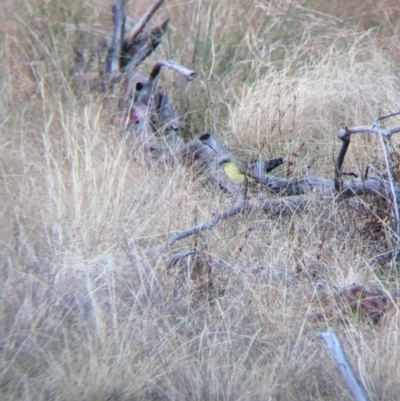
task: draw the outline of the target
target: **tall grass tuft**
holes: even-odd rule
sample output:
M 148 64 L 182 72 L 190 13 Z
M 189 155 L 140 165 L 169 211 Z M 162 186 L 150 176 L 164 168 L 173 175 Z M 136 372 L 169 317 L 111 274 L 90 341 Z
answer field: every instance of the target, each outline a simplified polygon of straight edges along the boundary
M 399 399 L 399 317 L 395 294 L 398 289 L 397 264 L 370 265 L 370 258 L 388 247 L 387 228 L 381 214 L 371 212 L 362 201 L 347 206 L 331 199 L 317 199 L 308 214 L 270 216 L 256 212 L 235 217 L 196 237 L 196 245 L 202 252 L 247 270 L 247 275 L 213 267 L 210 276 L 193 277 L 190 273 L 199 263 L 207 269 L 207 259 L 186 258 L 169 270 L 170 258 L 195 244 L 190 238 L 167 249 L 164 245 L 170 234 L 207 220 L 230 204 L 227 195 L 212 190 L 186 166 L 162 163 L 149 166 L 139 156 L 133 157 L 118 128 L 110 124 L 110 111 L 101 93 L 76 84 L 74 47 L 94 47 L 110 29 L 110 5 L 97 0 L 29 2 L 5 0 L 0 21 L 0 399 L 14 400 L 346 400 L 350 397 L 315 333 L 334 326 L 361 381 L 373 399 L 390 400 Z M 288 177 L 311 175 L 332 178 L 338 143 L 335 134 L 343 126 L 368 124 L 378 115 L 399 109 L 399 20 L 396 0 L 374 2 L 344 1 L 170 1 L 166 2 L 157 18 L 171 17 L 169 32 L 155 58 L 168 57 L 196 70 L 198 78 L 188 85 L 171 73 L 162 73 L 160 83 L 171 92 L 191 138 L 210 131 L 244 159 L 283 155 L 287 165 L 276 173 Z M 361 136 L 354 139 L 344 168 L 360 175 L 371 160 L 381 169 L 381 152 L 374 138 Z M 379 318 L 345 300 L 345 290 L 356 283 L 388 296 Z M 128 4 L 129 13 L 137 19 L 151 1 Z M 390 147 L 395 153 L 399 142 L 393 137 Z

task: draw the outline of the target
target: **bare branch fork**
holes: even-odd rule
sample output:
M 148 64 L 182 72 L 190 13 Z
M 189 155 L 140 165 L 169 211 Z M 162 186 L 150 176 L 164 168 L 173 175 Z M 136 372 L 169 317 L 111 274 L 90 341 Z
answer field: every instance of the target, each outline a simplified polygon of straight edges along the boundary
M 209 162 L 210 166 L 222 158 L 229 157 L 236 163 L 241 171 L 259 183 L 281 196 L 277 199 L 266 199 L 263 205 L 258 204 L 250 198 L 248 203 L 253 208 L 260 208 L 270 214 L 274 209 L 278 209 L 282 212 L 290 210 L 305 210 L 309 201 L 304 195 L 317 190 L 326 195 L 334 195 L 338 192 L 342 198 L 368 194 L 378 196 L 392 200 L 392 209 L 397 228 L 397 233 L 400 233 L 400 221 L 398 214 L 397 200 L 400 194 L 400 189 L 394 182 L 390 170 L 386 146 L 382 145 L 384 150 L 385 159 L 390 179 L 389 185 L 381 179 L 364 177 L 342 183 L 342 169 L 346 154 L 350 145 L 350 136 L 355 133 L 370 132 L 380 135 L 383 142 L 383 137 L 389 137 L 395 133 L 400 132 L 400 126 L 385 130 L 377 127 L 378 123 L 383 120 L 400 114 L 400 111 L 386 116 L 379 117 L 371 127 L 360 126 L 362 127 L 345 128 L 339 131 L 338 136 L 342 141 L 342 145 L 335 163 L 334 180 L 328 180 L 312 177 L 307 177 L 291 180 L 274 177 L 266 174 L 266 163 L 252 162 L 245 166 L 226 150 L 223 145 L 208 133 L 199 138 L 203 144 L 212 150 Z M 225 219 L 240 213 L 242 209 L 235 207 L 232 210 L 215 215 L 213 219 L 208 222 L 173 235 L 168 241 L 169 246 L 179 240 L 214 227 L 220 220 Z M 275 159 L 282 163 L 282 160 Z
M 106 64 L 106 70 L 109 75 L 114 76 L 118 73 L 126 71 L 132 71 L 147 57 L 157 48 L 163 35 L 167 28 L 169 20 L 165 20 L 159 27 L 152 29 L 150 33 L 146 35 L 141 33 L 156 11 L 157 11 L 165 0 L 159 0 L 148 8 L 136 24 L 132 27 L 128 33 L 125 32 L 125 25 L 126 20 L 125 11 L 126 0 L 113 0 L 112 12 L 113 14 L 113 36 L 111 45 L 108 52 Z M 171 61 L 168 66 L 187 76 L 191 75 L 188 71 L 184 71 L 183 66 L 181 69 Z M 158 66 L 164 65 L 168 65 L 165 63 Z M 190 79 L 194 76 L 193 72 Z
M 136 38 L 137 38 L 138 34 L 142 31 L 145 26 L 162 4 L 165 0 L 158 0 L 155 4 L 151 5 L 146 11 L 136 24 L 135 24 L 127 35 L 127 41 L 131 43 L 133 43 Z
M 278 215 L 290 211 L 293 213 L 297 211 L 304 211 L 307 207 L 309 203 L 308 197 L 304 196 L 292 196 L 290 197 L 273 199 L 269 199 L 259 202 L 251 198 L 245 200 L 241 199 L 240 203 L 229 210 L 221 213 L 215 214 L 213 218 L 207 222 L 195 226 L 186 230 L 177 233 L 171 236 L 167 242 L 167 245 L 172 245 L 176 242 L 183 239 L 214 227 L 221 221 L 229 218 L 244 212 L 259 209 L 272 215 Z
M 346 127 L 339 131 L 338 136 L 343 142 L 335 166 L 335 189 L 339 192 L 343 190 L 341 179 L 341 174 L 343 162 L 350 143 L 350 136 L 357 133 L 371 133 L 379 135 L 385 161 L 389 182 L 389 188 L 386 189 L 386 197 L 391 200 L 392 225 L 397 236 L 397 240 L 399 243 L 400 235 L 400 222 L 398 198 L 399 189 L 394 182 L 393 176 L 391 171 L 387 147 L 384 139 L 389 138 L 394 134 L 400 132 L 400 126 L 396 126 L 389 129 L 382 129 L 380 126 L 380 122 L 384 120 L 395 116 L 400 115 L 400 111 L 376 118 L 371 126 L 359 126 L 350 128 Z
M 382 121 L 400 114 L 397 112 L 376 118 L 371 126 L 346 127 L 339 131 L 338 138 L 342 140 L 342 145 L 335 163 L 334 180 L 311 177 L 304 177 L 290 180 L 269 175 L 269 171 L 283 163 L 283 159 L 279 158 L 268 161 L 254 161 L 246 163 L 241 162 L 208 133 L 186 145 L 179 135 L 178 116 L 169 99 L 168 93 L 164 92 L 157 86 L 156 81 L 163 66 L 178 72 L 189 80 L 194 78 L 195 72 L 188 69 L 171 60 L 158 60 L 151 70 L 148 78 L 138 82 L 131 73 L 158 45 L 167 27 L 168 19 L 146 35 L 143 30 L 156 11 L 160 8 L 165 0 L 158 0 L 150 6 L 139 20 L 129 31 L 125 33 L 125 8 L 126 0 L 113 0 L 113 19 L 114 25 L 113 38 L 107 57 L 107 72 L 112 76 L 129 74 L 129 82 L 125 97 L 126 104 L 129 104 L 128 121 L 137 124 L 152 112 L 157 114 L 159 126 L 153 127 L 158 130 L 162 126 L 166 133 L 165 140 L 167 147 L 159 143 L 152 143 L 151 147 L 168 158 L 167 152 L 175 160 L 185 160 L 190 164 L 195 159 L 200 159 L 216 185 L 224 189 L 232 195 L 238 195 L 240 189 L 237 185 L 230 182 L 220 170 L 218 163 L 226 156 L 238 167 L 241 172 L 263 187 L 277 194 L 279 199 L 265 199 L 261 202 L 251 198 L 245 199 L 243 204 L 237 204 L 230 210 L 216 214 L 210 221 L 173 235 L 168 241 L 170 245 L 179 240 L 213 227 L 221 221 L 247 210 L 257 208 L 267 213 L 271 213 L 277 210 L 281 212 L 306 209 L 309 201 L 307 195 L 316 191 L 323 196 L 334 196 L 339 194 L 341 198 L 367 194 L 378 196 L 390 201 L 394 230 L 400 238 L 400 219 L 398 207 L 400 196 L 400 187 L 394 183 L 393 175 L 390 169 L 388 153 L 384 139 L 400 131 L 400 125 L 385 130 L 379 126 Z M 385 181 L 382 177 L 362 177 L 347 181 L 342 181 L 344 160 L 350 145 L 350 136 L 357 133 L 372 133 L 380 136 L 389 180 Z M 212 151 L 204 151 L 205 146 Z

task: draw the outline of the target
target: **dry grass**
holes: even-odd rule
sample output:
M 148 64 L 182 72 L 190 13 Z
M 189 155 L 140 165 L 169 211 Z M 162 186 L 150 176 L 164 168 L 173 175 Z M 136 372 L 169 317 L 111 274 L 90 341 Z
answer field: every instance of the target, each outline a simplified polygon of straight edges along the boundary
M 93 33 L 108 29 L 110 12 L 100 1 L 72 2 L 52 1 L 32 5 L 6 0 L 0 23 L 0 206 L 1 225 L 0 238 L 0 399 L 9 400 L 342 400 L 351 399 L 321 344 L 314 335 L 332 325 L 339 335 L 355 369 L 374 400 L 399 400 L 399 317 L 397 307 L 390 299 L 378 324 L 364 308 L 351 309 L 340 292 L 354 282 L 385 292 L 398 290 L 397 265 L 369 266 L 368 258 L 387 247 L 388 232 L 358 206 L 348 210 L 331 200 L 318 201 L 308 214 L 272 217 L 258 213 L 236 217 L 199 236 L 197 246 L 204 252 L 250 271 L 238 276 L 229 271 L 212 269 L 211 275 L 190 278 L 186 272 L 196 265 L 207 269 L 207 259 L 186 259 L 173 269 L 167 269 L 168 258 L 194 243 L 190 238 L 167 250 L 162 246 L 170 234 L 211 218 L 212 214 L 229 205 L 229 199 L 204 185 L 204 180 L 185 167 L 160 164 L 148 167 L 139 156 L 133 160 L 117 129 L 108 123 L 110 113 L 100 95 L 75 86 L 70 72 L 74 44 L 90 45 Z M 188 86 L 166 72 L 162 83 L 171 89 L 192 137 L 210 129 L 243 157 L 283 155 L 290 165 L 278 174 L 333 176 L 333 156 L 339 145 L 334 134 L 344 125 L 366 125 L 379 114 L 399 109 L 399 73 L 400 49 L 397 1 L 296 1 L 197 1 L 184 3 L 170 0 L 159 17 L 171 16 L 170 32 L 159 52 L 199 71 L 198 79 Z M 368 162 L 381 163 L 381 153 L 374 139 L 359 137 L 354 140 L 346 169 L 359 173 Z M 137 17 L 149 3 L 144 2 L 130 12 Z M 89 35 L 74 31 L 76 22 Z

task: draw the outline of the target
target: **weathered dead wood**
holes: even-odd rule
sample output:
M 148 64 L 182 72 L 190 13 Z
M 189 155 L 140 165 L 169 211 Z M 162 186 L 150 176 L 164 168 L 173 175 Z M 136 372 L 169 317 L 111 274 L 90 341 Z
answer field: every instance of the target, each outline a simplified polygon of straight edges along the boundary
M 168 245 L 172 245 L 179 240 L 183 239 L 214 227 L 221 221 L 242 213 L 249 212 L 253 210 L 261 210 L 272 215 L 280 215 L 290 213 L 294 213 L 305 210 L 308 206 L 310 202 L 309 198 L 305 196 L 295 196 L 283 198 L 270 199 L 259 201 L 250 197 L 246 199 L 242 197 L 232 209 L 221 213 L 215 214 L 213 218 L 209 221 L 183 231 L 177 233 L 171 236 L 167 242 Z
M 125 72 L 130 73 L 136 69 L 159 45 L 161 43 L 161 39 L 165 32 L 168 26 L 169 20 L 170 19 L 166 19 L 159 27 L 155 27 L 148 35 L 143 35 L 138 42 L 131 44 L 124 42 L 122 50 L 121 65 L 121 69 Z
M 205 145 L 212 149 L 213 163 L 216 164 L 224 158 L 228 158 L 237 165 L 240 171 L 257 182 L 273 192 L 283 197 L 308 194 L 314 192 L 324 193 L 327 195 L 335 195 L 336 191 L 337 182 L 340 181 L 341 197 L 350 197 L 364 195 L 371 195 L 380 196 L 387 199 L 387 192 L 390 185 L 388 182 L 380 178 L 359 178 L 341 182 L 341 175 L 342 167 L 347 150 L 349 146 L 349 138 L 343 139 L 343 145 L 339 153 L 335 166 L 335 170 L 336 176 L 334 180 L 314 177 L 310 176 L 306 177 L 291 179 L 280 178 L 266 174 L 268 162 L 254 162 L 244 163 L 240 161 L 210 134 L 205 134 L 199 138 Z M 394 184 L 394 188 L 397 198 L 400 194 L 400 187 Z M 282 158 L 277 158 L 276 165 L 280 164 Z
M 350 135 L 358 133 L 371 133 L 379 135 L 384 156 L 388 179 L 383 186 L 385 198 L 390 202 L 390 208 L 392 216 L 391 223 L 393 231 L 395 232 L 398 238 L 400 238 L 400 222 L 398 197 L 399 188 L 394 182 L 393 176 L 391 171 L 388 153 L 384 138 L 388 138 L 394 134 L 400 132 L 400 126 L 396 126 L 389 129 L 382 129 L 380 126 L 380 122 L 386 119 L 399 115 L 400 111 L 376 118 L 371 126 L 361 126 L 350 128 L 346 127 L 339 131 L 338 136 L 343 142 L 342 146 L 337 159 L 335 169 L 335 188 L 338 192 L 342 190 L 341 175 L 341 170 L 344 160 L 347 151 L 350 143 Z
M 284 161 L 282 157 L 277 157 L 279 158 L 272 159 L 265 161 L 259 160 L 261 161 L 251 161 L 248 165 L 246 171 L 256 169 L 260 172 L 264 171 L 263 172 L 267 173 L 275 169 L 284 163 Z
M 119 61 L 122 47 L 122 42 L 124 34 L 125 17 L 124 8 L 127 0 L 114 0 L 112 8 L 114 29 L 112 43 L 109 49 L 108 56 L 107 54 L 106 69 L 107 73 L 114 74 L 119 71 L 120 65 Z
M 192 235 L 197 234 L 205 230 L 210 229 L 217 225 L 220 221 L 241 213 L 245 210 L 246 205 L 249 205 L 242 199 L 232 208 L 228 211 L 217 214 L 208 222 L 197 225 L 196 226 L 181 232 L 177 233 L 170 237 L 168 241 L 168 245 L 172 245 L 179 240 L 186 238 Z
M 378 134 L 382 140 L 400 131 L 400 126 L 385 130 L 380 128 L 379 122 L 399 114 L 395 113 L 377 118 L 372 126 L 368 127 L 363 126 L 343 129 L 337 134 L 343 143 L 336 162 L 333 180 L 310 177 L 287 179 L 272 176 L 267 173 L 284 162 L 279 158 L 268 161 L 260 161 L 241 162 L 218 141 L 209 134 L 202 135 L 199 140 L 195 140 L 186 145 L 179 134 L 180 130 L 179 118 L 167 93 L 158 86 L 156 81 L 162 67 L 170 68 L 191 80 L 196 73 L 170 60 L 159 60 L 152 69 L 147 79 L 142 80 L 130 79 L 125 99 L 126 105 L 130 103 L 127 121 L 143 132 L 140 137 L 143 143 L 152 143 L 148 148 L 152 157 L 159 155 L 178 163 L 183 160 L 190 165 L 195 160 L 200 160 L 201 164 L 218 187 L 222 188 L 231 194 L 238 196 L 239 200 L 231 210 L 215 215 L 211 221 L 174 235 L 167 241 L 170 245 L 178 240 L 213 227 L 221 220 L 251 209 L 260 209 L 267 213 L 281 213 L 302 211 L 307 208 L 309 201 L 307 194 L 315 192 L 326 196 L 333 196 L 338 193 L 341 198 L 367 194 L 380 196 L 392 203 L 394 219 L 397 223 L 397 231 L 400 235 L 400 222 L 397 204 L 400 192 L 391 175 L 386 150 L 385 157 L 389 178 L 386 182 L 382 177 L 374 178 L 364 177 L 342 182 L 342 169 L 352 134 L 364 132 Z M 131 78 L 136 68 L 158 45 L 168 25 L 168 19 L 159 27 L 155 28 L 147 36 L 142 30 L 164 1 L 159 0 L 148 9 L 126 36 L 124 36 L 125 17 L 124 12 L 125 0 L 114 0 L 113 8 L 114 30 L 113 39 L 107 58 L 107 72 L 112 75 L 123 69 Z M 245 175 L 272 192 L 279 194 L 280 198 L 257 201 L 242 191 L 241 186 L 230 182 L 219 166 L 220 161 L 228 157 L 239 169 Z M 145 121 L 151 121 L 150 130 L 146 129 Z
M 164 2 L 164 0 L 158 0 L 158 1 L 149 7 L 142 16 L 130 30 L 127 34 L 125 40 L 128 43 L 133 43 L 137 37 L 142 31 L 148 22 Z
M 262 210 L 270 215 L 278 215 L 290 213 L 292 214 L 305 211 L 312 201 L 311 201 L 309 197 L 305 195 L 299 196 L 291 196 L 280 198 L 273 199 L 269 199 L 262 201 L 260 206 Z
M 215 156 L 216 160 L 221 159 L 228 158 L 233 162 L 238 164 L 238 160 L 234 157 L 234 155 L 227 151 L 227 149 L 218 141 L 211 135 L 208 133 L 206 133 L 199 138 L 202 143 L 210 148 L 215 154 Z
M 389 129 L 384 129 L 371 125 L 373 126 L 359 126 L 350 128 L 346 127 L 340 130 L 338 134 L 338 138 L 342 139 L 354 134 L 361 133 L 370 133 L 378 135 L 382 135 L 384 137 L 389 137 L 396 133 L 400 132 L 400 126 L 396 126 Z M 394 113 L 384 118 L 386 118 L 394 116 L 400 114 L 400 113 Z
M 171 60 L 170 60 L 161 59 L 156 62 L 151 71 L 149 77 L 149 81 L 153 82 L 156 79 L 160 72 L 162 67 L 164 66 L 169 68 L 175 71 L 184 76 L 190 81 L 194 78 L 196 74 L 195 71 L 187 69 L 187 68 Z
M 317 190 L 321 192 L 332 194 L 334 189 L 334 184 L 333 180 L 324 179 L 313 177 L 307 177 L 296 179 L 287 179 L 271 176 L 266 174 L 255 166 L 251 170 L 250 177 L 273 192 L 283 196 L 303 195 Z
M 284 163 L 282 157 L 264 161 L 261 160 L 257 161 L 251 161 L 247 163 L 241 162 L 218 141 L 214 137 L 208 133 L 206 133 L 199 138 L 202 142 L 204 144 L 213 150 L 216 163 L 224 159 L 228 159 L 238 166 L 239 169 L 243 174 L 248 175 L 250 170 L 256 169 L 260 172 L 267 172 L 271 171 Z
M 349 363 L 346 355 L 340 343 L 333 330 L 331 328 L 326 332 L 317 334 L 317 338 L 323 340 L 327 348 L 329 353 L 333 359 L 335 363 L 336 367 L 339 371 L 347 386 L 352 396 L 355 401 L 370 401 L 369 396 L 362 384 L 358 380 L 353 371 Z
M 136 68 L 157 48 L 160 43 L 161 39 L 167 28 L 169 20 L 166 20 L 158 27 L 153 28 L 148 35 L 142 32 L 147 23 L 165 0 L 159 0 L 153 5 L 148 8 L 144 14 L 126 36 L 125 33 L 125 23 L 126 19 L 125 10 L 126 0 L 114 0 L 112 8 L 113 18 L 113 39 L 108 51 L 106 62 L 106 72 L 114 76 L 116 73 L 129 71 L 132 72 Z
M 226 212 L 217 214 L 210 221 L 173 235 L 168 241 L 169 246 L 179 240 L 198 233 L 204 230 L 213 228 L 219 221 L 226 219 L 242 212 L 246 209 L 251 210 L 260 209 L 269 214 L 294 213 L 306 210 L 311 201 L 308 194 L 317 193 L 321 196 L 335 196 L 340 181 L 341 197 L 350 197 L 362 195 L 374 195 L 387 199 L 388 182 L 377 178 L 359 178 L 355 180 L 341 182 L 342 165 L 350 142 L 349 138 L 345 138 L 335 166 L 335 179 L 331 180 L 312 177 L 307 177 L 289 180 L 271 176 L 265 173 L 266 168 L 257 163 L 252 163 L 246 171 L 242 163 L 233 155 L 218 141 L 209 134 L 205 134 L 200 139 L 204 149 L 198 144 L 194 151 L 209 169 L 212 176 L 221 177 L 219 162 L 222 158 L 228 157 L 238 165 L 243 172 L 260 184 L 281 196 L 280 198 L 255 201 L 251 196 L 242 204 Z M 219 184 L 223 189 L 226 178 L 223 173 Z M 396 193 L 400 193 L 399 187 L 395 186 Z M 186 158 L 191 152 L 186 148 Z M 235 189 L 228 192 L 235 193 Z M 240 187 L 235 184 L 231 184 L 235 187 Z

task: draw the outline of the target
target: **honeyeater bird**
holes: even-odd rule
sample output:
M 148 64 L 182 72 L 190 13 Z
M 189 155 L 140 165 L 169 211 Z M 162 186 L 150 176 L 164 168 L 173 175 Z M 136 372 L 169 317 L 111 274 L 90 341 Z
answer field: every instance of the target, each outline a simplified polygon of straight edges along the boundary
M 230 160 L 226 158 L 219 163 L 219 164 L 224 170 L 224 171 L 228 177 L 231 181 L 238 185 L 243 184 L 245 180 L 245 176 L 244 174 L 240 172 L 239 168 Z

